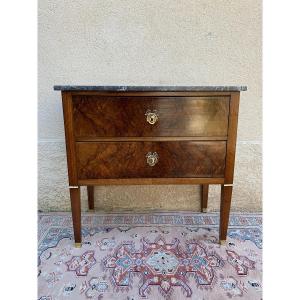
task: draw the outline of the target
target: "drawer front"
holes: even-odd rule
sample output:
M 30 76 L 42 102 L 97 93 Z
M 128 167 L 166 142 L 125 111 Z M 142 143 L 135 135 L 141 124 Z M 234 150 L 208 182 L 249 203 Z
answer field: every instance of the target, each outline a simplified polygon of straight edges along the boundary
M 78 179 L 85 179 L 118 178 L 160 178 L 193 177 L 224 177 L 225 160 L 226 152 L 226 142 L 222 141 L 217 142 L 179 141 L 170 142 L 76 142 L 77 163 Z
M 142 136 L 146 137 L 173 136 L 222 137 L 227 137 L 229 105 L 229 97 L 121 97 L 86 95 L 73 95 L 73 108 L 74 130 L 76 139 L 92 137 L 138 137 Z

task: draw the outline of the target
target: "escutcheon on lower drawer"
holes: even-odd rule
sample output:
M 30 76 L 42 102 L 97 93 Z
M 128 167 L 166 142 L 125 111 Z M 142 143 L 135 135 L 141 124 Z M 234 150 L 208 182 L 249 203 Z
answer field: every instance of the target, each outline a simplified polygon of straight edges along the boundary
M 171 141 L 169 142 L 77 142 L 76 145 L 78 179 L 92 179 L 133 178 L 178 178 L 201 177 L 205 178 L 218 177 L 224 177 L 225 160 L 226 152 L 226 141 Z

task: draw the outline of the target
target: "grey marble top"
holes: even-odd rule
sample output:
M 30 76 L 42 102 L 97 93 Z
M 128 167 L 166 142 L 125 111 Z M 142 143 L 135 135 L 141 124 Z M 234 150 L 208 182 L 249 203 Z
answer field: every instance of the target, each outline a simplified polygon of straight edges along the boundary
M 248 86 L 89 86 L 67 85 L 55 85 L 53 90 L 68 91 L 114 91 L 145 92 L 153 92 L 151 91 L 163 92 L 198 91 L 200 92 L 205 91 L 217 92 L 238 91 L 246 91 Z

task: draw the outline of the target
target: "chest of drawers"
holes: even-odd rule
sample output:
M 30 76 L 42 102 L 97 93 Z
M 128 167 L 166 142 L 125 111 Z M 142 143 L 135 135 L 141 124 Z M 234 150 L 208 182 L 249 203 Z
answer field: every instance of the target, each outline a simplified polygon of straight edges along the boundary
M 94 209 L 94 185 L 123 184 L 193 184 L 202 185 L 201 206 L 202 212 L 206 211 L 209 184 L 221 184 L 220 229 L 220 243 L 226 241 L 233 182 L 238 113 L 240 91 L 244 91 L 247 87 L 204 87 L 200 86 L 180 87 L 85 86 L 55 86 L 54 90 L 61 90 L 62 96 L 68 167 L 69 185 L 75 241 L 76 246 L 81 246 L 81 227 L 80 186 L 88 186 L 89 209 Z

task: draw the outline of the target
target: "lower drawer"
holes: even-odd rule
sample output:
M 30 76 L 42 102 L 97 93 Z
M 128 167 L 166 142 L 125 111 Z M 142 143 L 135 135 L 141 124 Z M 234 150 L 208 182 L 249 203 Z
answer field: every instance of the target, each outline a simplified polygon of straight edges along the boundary
M 78 179 L 98 179 L 103 178 L 107 179 L 120 178 L 162 178 L 207 177 L 224 177 L 226 149 L 226 141 L 206 141 L 169 141 L 167 142 L 80 142 L 76 143 Z

